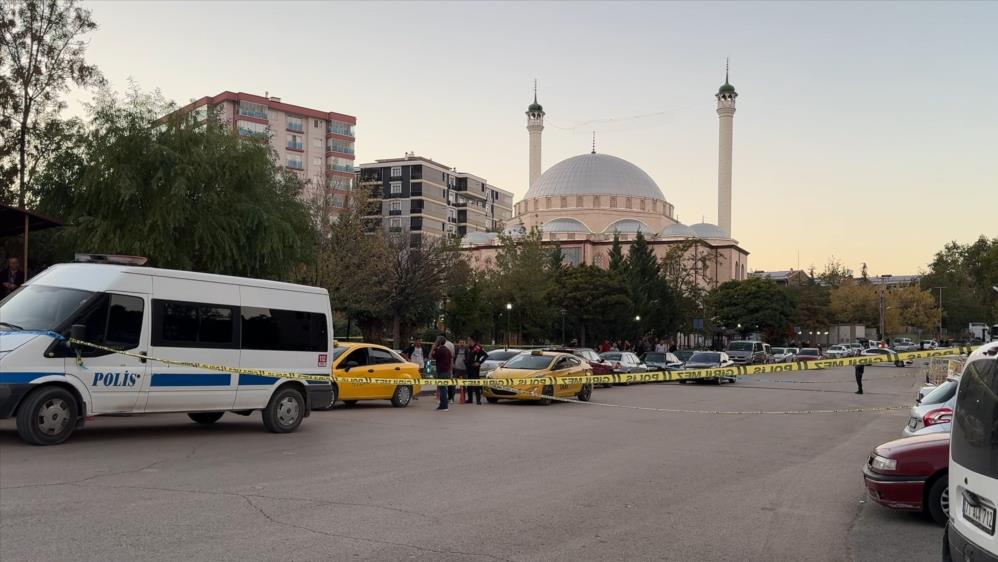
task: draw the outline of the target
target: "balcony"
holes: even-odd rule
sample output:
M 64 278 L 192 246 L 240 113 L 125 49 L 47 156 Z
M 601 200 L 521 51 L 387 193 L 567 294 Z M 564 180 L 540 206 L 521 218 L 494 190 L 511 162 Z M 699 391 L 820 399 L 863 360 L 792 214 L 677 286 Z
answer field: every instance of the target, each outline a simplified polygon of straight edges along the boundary
M 334 172 L 340 172 L 353 173 L 353 166 L 349 165 L 327 165 L 327 171 Z
M 389 216 L 398 216 L 402 214 L 402 213 L 401 209 L 392 209 L 388 212 Z
M 327 133 L 331 134 L 335 134 L 352 137 L 355 137 L 354 127 L 346 124 L 338 123 L 331 123 L 327 125 Z
M 390 226 L 388 230 L 390 231 L 388 232 L 398 233 L 402 232 L 402 227 L 400 226 Z
M 327 152 L 335 152 L 345 154 L 355 154 L 354 146 L 350 145 L 331 144 L 326 147 Z
M 287 145 L 287 149 L 301 152 L 305 149 L 303 143 L 297 142 L 288 142 Z
M 412 198 L 413 197 L 421 196 L 423 195 L 422 186 L 420 185 L 412 184 L 410 190 Z
M 467 201 L 456 201 L 451 204 L 451 205 L 456 208 L 466 208 L 468 204 Z
M 258 119 L 267 120 L 269 115 L 264 111 L 256 111 L 248 109 L 240 108 L 238 114 L 241 116 L 249 117 Z
M 302 123 L 295 123 L 289 122 L 287 125 L 287 130 L 295 132 L 304 132 L 304 128 Z

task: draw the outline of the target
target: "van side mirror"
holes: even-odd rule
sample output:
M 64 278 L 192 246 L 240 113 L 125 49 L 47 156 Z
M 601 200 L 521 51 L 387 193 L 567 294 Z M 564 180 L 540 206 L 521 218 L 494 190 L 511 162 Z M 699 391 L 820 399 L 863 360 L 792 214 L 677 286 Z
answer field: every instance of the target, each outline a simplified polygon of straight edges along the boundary
M 86 341 L 86 331 L 87 333 L 86 325 L 82 324 L 73 324 L 70 329 L 70 338 L 75 340 Z

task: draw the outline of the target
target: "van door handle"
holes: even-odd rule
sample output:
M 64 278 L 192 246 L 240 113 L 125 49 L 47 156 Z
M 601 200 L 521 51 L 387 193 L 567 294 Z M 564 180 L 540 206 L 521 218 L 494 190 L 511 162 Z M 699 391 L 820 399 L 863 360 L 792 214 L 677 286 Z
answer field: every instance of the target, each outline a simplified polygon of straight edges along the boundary
M 147 363 L 147 358 L 146 360 L 147 352 L 143 351 L 138 353 L 143 357 L 140 360 L 140 362 L 144 364 Z

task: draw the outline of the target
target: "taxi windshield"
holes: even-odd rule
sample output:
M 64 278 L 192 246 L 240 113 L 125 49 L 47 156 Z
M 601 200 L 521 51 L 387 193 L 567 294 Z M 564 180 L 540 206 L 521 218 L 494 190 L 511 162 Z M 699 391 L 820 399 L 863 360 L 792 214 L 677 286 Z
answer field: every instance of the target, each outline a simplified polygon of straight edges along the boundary
M 26 285 L 0 301 L 0 330 L 10 331 L 25 330 L 56 330 L 66 322 L 95 293 L 74 289 L 36 285 Z
M 332 358 L 335 363 L 335 360 L 339 358 L 344 352 L 348 350 L 348 348 L 346 347 L 337 347 L 333 350 L 332 357 Z
M 531 370 L 540 370 L 548 368 L 551 364 L 553 357 L 540 355 L 521 354 L 511 359 L 502 366 L 506 369 Z

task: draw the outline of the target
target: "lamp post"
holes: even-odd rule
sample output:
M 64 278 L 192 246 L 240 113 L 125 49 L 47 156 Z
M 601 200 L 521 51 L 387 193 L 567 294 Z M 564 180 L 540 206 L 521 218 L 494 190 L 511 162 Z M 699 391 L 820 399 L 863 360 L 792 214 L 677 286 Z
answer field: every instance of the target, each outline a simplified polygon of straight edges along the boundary
M 566 343 L 565 328 L 565 320 L 567 312 L 564 308 L 560 309 L 562 329 L 562 345 L 566 347 L 567 341 Z
M 880 283 L 879 305 L 880 313 L 880 339 L 885 341 L 885 303 L 884 294 L 886 283 L 892 276 L 891 274 L 879 275 Z
M 506 306 L 507 325 L 506 336 L 506 344 L 505 348 L 508 349 L 510 342 L 510 327 L 511 311 L 513 307 L 512 303 L 507 303 Z
M 938 289 L 939 293 L 939 302 L 938 306 L 939 310 L 939 325 L 938 342 L 941 342 L 943 339 L 943 289 L 947 287 L 933 287 L 933 289 Z

